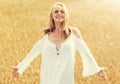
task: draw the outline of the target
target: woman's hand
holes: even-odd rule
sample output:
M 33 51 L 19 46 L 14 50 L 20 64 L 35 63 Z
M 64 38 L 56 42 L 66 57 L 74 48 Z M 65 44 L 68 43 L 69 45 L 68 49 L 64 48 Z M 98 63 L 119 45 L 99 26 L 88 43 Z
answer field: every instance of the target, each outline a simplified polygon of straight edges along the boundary
M 12 77 L 18 77 L 19 75 L 18 70 L 19 69 L 15 67 L 11 67 L 9 68 L 13 69 L 12 75 L 14 76 Z
M 103 70 L 100 70 L 98 73 L 99 77 L 103 78 L 103 79 L 107 80 L 108 78 L 106 74 Z

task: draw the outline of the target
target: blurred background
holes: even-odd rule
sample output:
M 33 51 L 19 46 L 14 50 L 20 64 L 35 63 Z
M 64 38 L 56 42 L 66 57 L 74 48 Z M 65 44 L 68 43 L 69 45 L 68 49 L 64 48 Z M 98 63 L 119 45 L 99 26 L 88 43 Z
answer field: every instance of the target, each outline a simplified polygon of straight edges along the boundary
M 78 27 L 81 32 L 84 39 L 88 45 L 97 62 L 100 66 L 106 67 L 108 68 L 104 71 L 107 73 L 109 80 L 106 81 L 99 78 L 97 74 L 89 77 L 83 77 L 82 74 L 82 61 L 79 53 L 77 52 L 76 56 L 75 77 L 74 75 L 75 80 L 75 84 L 120 84 L 120 80 L 119 82 L 120 76 L 120 0 L 0 0 L 0 84 L 39 84 L 40 82 L 40 73 L 41 59 L 41 55 L 33 61 L 23 74 L 18 78 L 13 78 L 11 74 L 12 70 L 8 67 L 12 66 L 16 66 L 22 59 L 24 59 L 27 54 L 31 49 L 36 42 L 37 41 L 41 38 L 43 34 L 43 30 L 48 27 L 49 23 L 49 15 L 52 5 L 59 1 L 65 3 L 68 8 L 70 16 L 69 19 L 69 25 L 74 27 Z

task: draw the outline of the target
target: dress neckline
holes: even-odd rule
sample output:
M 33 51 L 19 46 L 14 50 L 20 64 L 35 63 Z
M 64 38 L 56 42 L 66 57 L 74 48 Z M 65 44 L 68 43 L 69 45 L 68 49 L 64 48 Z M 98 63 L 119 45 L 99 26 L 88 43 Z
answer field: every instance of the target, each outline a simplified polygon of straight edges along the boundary
M 54 43 L 54 42 L 49 39 L 49 35 L 47 33 L 47 38 L 49 42 L 55 46 L 60 45 L 61 46 L 67 42 L 71 37 L 72 35 L 72 31 L 69 36 L 66 38 L 68 39 L 66 39 L 62 42 L 59 44 Z

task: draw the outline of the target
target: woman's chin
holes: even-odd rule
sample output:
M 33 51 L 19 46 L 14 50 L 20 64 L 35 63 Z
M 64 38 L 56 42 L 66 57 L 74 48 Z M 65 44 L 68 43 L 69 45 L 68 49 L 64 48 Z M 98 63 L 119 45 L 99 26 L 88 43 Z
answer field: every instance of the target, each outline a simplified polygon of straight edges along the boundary
M 55 22 L 59 23 L 63 22 L 63 20 L 56 20 Z

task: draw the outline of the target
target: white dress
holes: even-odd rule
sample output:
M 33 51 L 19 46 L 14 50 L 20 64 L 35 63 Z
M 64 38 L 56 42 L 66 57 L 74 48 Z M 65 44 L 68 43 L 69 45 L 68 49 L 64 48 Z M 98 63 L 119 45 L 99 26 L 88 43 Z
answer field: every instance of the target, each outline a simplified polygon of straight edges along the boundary
M 94 58 L 90 52 L 86 44 L 83 39 L 80 39 L 75 36 L 74 33 L 71 33 L 71 34 L 64 42 L 60 44 L 59 55 L 57 55 L 56 45 L 51 41 L 49 40 L 48 35 L 49 34 L 44 35 L 44 37 L 36 43 L 28 54 L 23 61 L 19 63 L 17 67 L 20 74 L 22 74 L 27 67 L 28 67 L 32 60 L 38 56 L 38 55 L 42 53 L 42 60 L 40 76 L 40 84 L 74 84 L 74 73 L 75 59 L 76 51 L 78 50 L 80 53 L 82 58 L 83 64 L 83 76 L 88 76 L 98 72 L 104 68 L 99 67 Z

